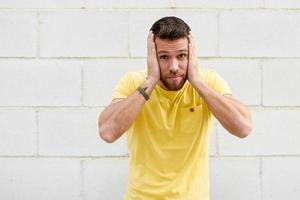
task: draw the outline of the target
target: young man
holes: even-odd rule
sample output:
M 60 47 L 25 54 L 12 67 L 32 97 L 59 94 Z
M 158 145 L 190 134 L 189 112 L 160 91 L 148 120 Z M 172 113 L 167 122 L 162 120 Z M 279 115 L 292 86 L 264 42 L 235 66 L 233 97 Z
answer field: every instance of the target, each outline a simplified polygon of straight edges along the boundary
M 195 43 L 189 27 L 184 21 L 175 17 L 164 17 L 153 24 L 148 36 L 147 70 L 128 73 L 121 80 L 113 96 L 113 100 L 99 116 L 99 133 L 102 139 L 110 143 L 115 142 L 126 130 L 130 159 L 129 180 L 125 200 L 209 200 L 208 151 L 208 145 L 209 133 L 213 114 L 231 134 L 241 138 L 246 137 L 251 131 L 251 124 L 250 113 L 248 108 L 231 96 L 231 92 L 227 84 L 215 71 L 201 68 L 198 65 Z

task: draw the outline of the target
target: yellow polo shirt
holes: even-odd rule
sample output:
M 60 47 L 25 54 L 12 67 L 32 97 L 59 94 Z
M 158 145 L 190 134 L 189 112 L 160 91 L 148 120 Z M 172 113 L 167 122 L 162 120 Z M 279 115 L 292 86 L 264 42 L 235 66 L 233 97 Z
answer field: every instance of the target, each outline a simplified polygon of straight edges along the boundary
M 157 85 L 151 94 L 150 99 L 146 102 L 141 111 L 127 132 L 127 138 L 130 160 L 128 184 L 124 200 L 209 200 L 208 142 L 210 129 L 212 120 L 212 115 L 207 105 L 187 80 L 183 87 L 178 91 L 167 91 Z M 128 73 L 121 79 L 112 98 L 125 98 L 132 94 L 144 81 L 147 75 L 146 71 Z M 231 92 L 227 84 L 215 71 L 201 68 L 200 75 L 206 84 L 218 92 L 224 94 L 230 94 Z

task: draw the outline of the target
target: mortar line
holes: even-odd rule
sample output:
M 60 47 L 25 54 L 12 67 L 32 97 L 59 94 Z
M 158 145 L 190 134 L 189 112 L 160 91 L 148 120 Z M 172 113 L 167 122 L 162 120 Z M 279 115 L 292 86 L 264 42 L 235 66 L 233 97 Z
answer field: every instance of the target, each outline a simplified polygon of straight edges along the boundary
M 46 110 L 50 109 L 63 110 L 73 109 L 76 110 L 93 110 L 102 109 L 106 107 L 106 105 L 92 106 L 84 105 L 86 106 L 0 106 L 0 110 L 29 110 L 33 109 Z M 257 110 L 277 110 L 290 111 L 295 110 L 299 111 L 300 110 L 300 106 L 270 106 L 252 105 L 247 105 L 250 109 Z
M 43 159 L 83 159 L 88 160 L 103 159 L 107 159 L 116 158 L 125 159 L 129 158 L 129 154 L 125 154 L 123 155 L 110 155 L 96 156 L 92 155 L 80 156 L 71 156 L 73 155 L 67 156 L 54 156 L 48 155 L 50 156 L 44 155 L 33 156 L 31 155 L 0 155 L 0 158 L 8 158 L 6 159 L 15 158 L 24 158 Z M 218 156 L 214 155 L 210 155 L 209 158 L 224 159 L 254 159 L 273 158 L 280 158 L 285 159 L 296 158 L 300 158 L 300 154 L 296 154 L 294 155 L 251 155 L 253 156 L 245 155 L 222 155 Z
M 67 160 L 97 160 L 114 159 L 129 159 L 128 155 L 120 156 L 83 156 L 48 156 L 40 155 L 36 156 L 28 155 L 0 155 L 0 159 L 35 159 L 39 160 L 44 159 L 50 159 Z
M 236 159 L 241 158 L 251 159 L 266 158 L 296 158 L 300 157 L 300 154 L 295 154 L 291 155 L 285 154 L 287 155 L 281 154 L 277 154 L 279 155 L 222 155 L 218 156 L 212 155 L 209 157 L 216 158 L 238 158 Z
M 107 60 L 112 59 L 110 60 L 117 59 L 128 59 L 132 60 L 137 59 L 146 59 L 146 57 L 140 57 L 136 56 L 132 57 L 120 56 L 115 56 L 95 57 L 67 57 L 61 56 L 59 57 L 39 57 L 40 60 Z M 198 56 L 199 59 L 212 60 L 262 60 L 260 59 L 267 60 L 300 60 L 300 57 L 231 57 L 211 56 Z M 37 58 L 35 57 L 0 57 L 0 60 L 22 60 L 26 59 L 28 60 L 32 59 L 32 60 Z
M 177 6 L 173 7 L 159 7 L 155 8 L 143 7 L 138 8 L 136 7 L 130 7 L 116 8 L 112 7 L 102 8 L 98 7 L 94 8 L 88 8 L 84 5 L 80 7 L 72 8 L 0 8 L 0 12 L 34 12 L 38 11 L 45 12 L 49 12 L 58 13 L 68 11 L 72 12 L 76 11 L 80 11 L 84 10 L 86 12 L 98 12 L 109 11 L 107 12 L 114 11 L 149 11 L 147 10 L 154 11 L 161 11 L 161 12 L 175 9 L 179 11 L 205 11 L 203 12 L 210 11 L 232 11 L 230 10 L 237 11 L 269 11 L 267 10 L 274 11 L 295 11 L 299 12 L 300 11 L 300 7 L 295 8 L 291 7 L 287 8 L 281 7 L 283 8 L 267 7 L 265 5 L 265 1 L 262 1 L 262 6 L 264 7 L 247 7 L 249 8 L 243 7 L 230 8 L 222 7 L 217 8 L 213 7 L 175 7 Z

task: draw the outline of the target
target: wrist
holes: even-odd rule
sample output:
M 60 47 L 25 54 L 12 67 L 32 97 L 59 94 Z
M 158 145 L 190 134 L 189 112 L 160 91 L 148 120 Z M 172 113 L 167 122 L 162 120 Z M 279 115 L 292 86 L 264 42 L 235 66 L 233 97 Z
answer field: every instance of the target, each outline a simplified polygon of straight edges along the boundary
M 146 101 L 148 101 L 150 98 L 148 94 L 146 92 L 147 86 L 146 88 L 138 87 L 137 90 L 140 94 L 141 95 L 143 96 Z
M 147 76 L 145 82 L 149 83 L 151 87 L 151 88 L 155 88 L 155 87 L 158 82 L 159 81 L 154 78 L 150 76 Z
M 187 79 L 189 80 L 189 81 L 193 86 L 197 84 L 202 83 L 202 81 L 200 77 L 201 76 L 195 76 Z

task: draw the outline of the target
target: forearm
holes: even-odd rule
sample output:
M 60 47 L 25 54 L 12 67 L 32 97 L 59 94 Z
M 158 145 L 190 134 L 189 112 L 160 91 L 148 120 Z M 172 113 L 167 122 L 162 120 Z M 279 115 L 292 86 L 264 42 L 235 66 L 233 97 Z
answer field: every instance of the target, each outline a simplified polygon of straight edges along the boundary
M 242 138 L 247 136 L 251 131 L 251 118 L 250 113 L 247 107 L 233 98 L 225 96 L 217 92 L 200 80 L 193 84 L 193 85 L 196 90 L 199 94 L 204 100 L 213 114 L 218 120 L 224 128 L 234 135 Z
M 119 101 L 111 103 L 110 105 L 106 107 L 104 111 L 100 115 L 98 124 L 99 128 L 99 133 L 102 139 L 107 142 L 111 143 L 118 139 L 130 126 L 140 112 L 142 108 L 146 101 L 144 97 L 137 91 L 136 91 L 128 97 Z M 146 92 L 149 96 L 154 88 L 150 82 L 146 80 L 141 86 L 143 88 L 147 87 Z

